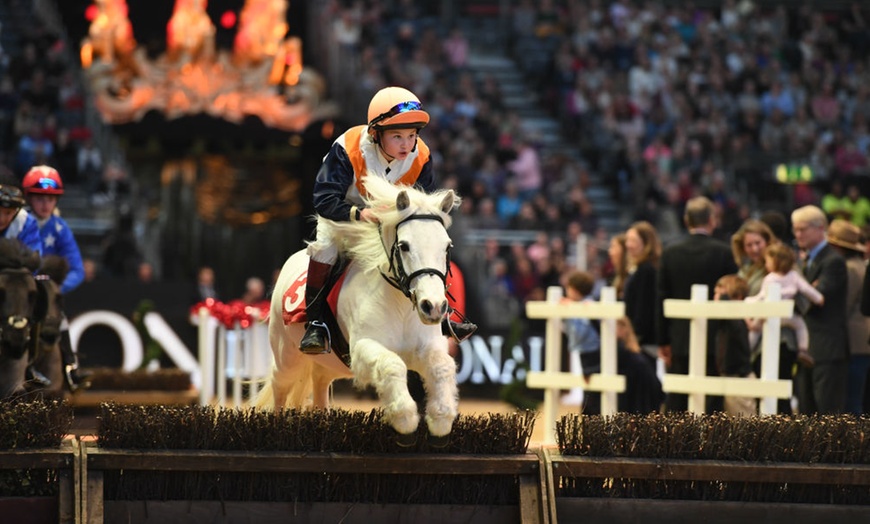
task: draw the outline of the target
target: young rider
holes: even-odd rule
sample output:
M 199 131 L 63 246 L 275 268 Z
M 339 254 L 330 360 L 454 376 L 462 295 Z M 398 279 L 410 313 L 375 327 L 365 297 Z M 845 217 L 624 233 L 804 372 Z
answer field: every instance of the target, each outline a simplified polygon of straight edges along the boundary
M 36 218 L 23 209 L 26 203 L 21 189 L 15 180 L 8 176 L 2 176 L 0 180 L 0 238 L 16 238 L 28 248 L 42 255 L 42 243 Z
M 68 262 L 69 271 L 61 286 L 60 293 L 65 294 L 76 288 L 84 279 L 84 269 L 80 251 L 69 225 L 56 213 L 59 197 L 64 194 L 63 182 L 57 170 L 49 166 L 41 165 L 30 169 L 23 179 L 22 185 L 30 208 L 37 221 L 43 248 L 43 255 L 55 255 L 63 257 Z M 64 375 L 71 391 L 75 391 L 84 385 L 84 378 L 79 374 L 76 356 L 72 350 L 66 318 L 62 324 L 60 347 L 64 369 Z
M 361 221 L 372 222 L 376 220 L 370 210 L 365 208 L 360 194 L 365 192 L 362 179 L 365 174 L 380 176 L 394 183 L 416 186 L 427 192 L 436 190 L 436 182 L 428 146 L 418 137 L 418 132 L 428 124 L 430 118 L 416 95 L 402 87 L 387 87 L 377 92 L 370 102 L 368 110 L 368 124 L 353 127 L 338 137 L 325 157 L 315 181 L 313 198 L 314 208 L 319 216 L 335 221 Z M 338 247 L 329 236 L 328 228 L 318 223 L 316 239 L 307 249 L 310 258 L 306 286 L 306 308 L 309 321 L 299 347 L 304 353 L 315 354 L 329 351 L 329 332 L 321 317 L 329 290 L 326 286 L 332 267 L 339 255 Z M 456 324 L 445 320 L 441 330 L 462 341 L 476 330 L 476 325 L 468 323 Z

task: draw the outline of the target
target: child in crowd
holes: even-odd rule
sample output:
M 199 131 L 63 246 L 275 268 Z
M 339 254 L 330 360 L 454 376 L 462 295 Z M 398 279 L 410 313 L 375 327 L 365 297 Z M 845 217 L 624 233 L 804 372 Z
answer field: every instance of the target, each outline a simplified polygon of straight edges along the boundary
M 626 377 L 626 390 L 618 395 L 618 411 L 623 412 L 641 414 L 647 414 L 653 412 L 659 412 L 665 399 L 661 383 L 656 373 L 655 363 L 642 351 L 641 346 L 630 319 L 626 316 L 616 319 L 617 353 L 617 372 Z
M 600 339 L 598 327 L 589 318 L 572 318 L 564 320 L 562 330 L 568 337 L 569 358 L 571 373 L 578 374 L 582 371 L 585 376 L 600 371 Z M 594 278 L 591 273 L 584 271 L 575 271 L 568 274 L 565 281 L 565 292 L 566 296 L 561 299 L 561 303 L 568 304 L 575 302 L 589 302 L 593 300 L 591 294 L 594 287 Z M 585 396 L 586 403 L 584 411 L 588 413 L 598 413 L 600 408 L 600 393 L 591 392 Z M 584 395 L 582 388 L 573 388 L 571 392 L 563 397 L 562 402 L 568 405 L 579 405 L 583 403 Z
M 796 258 L 794 251 L 789 247 L 781 243 L 772 243 L 764 250 L 765 268 L 769 273 L 763 278 L 760 293 L 751 297 L 747 297 L 746 301 L 751 302 L 764 300 L 767 296 L 768 289 L 771 283 L 779 283 L 781 290 L 781 300 L 795 299 L 798 294 L 802 294 L 812 303 L 820 306 L 824 304 L 824 297 L 818 290 L 805 280 L 803 276 L 794 269 Z M 798 348 L 797 362 L 806 367 L 813 367 L 815 363 L 808 351 L 809 335 L 807 327 L 802 317 L 796 312 L 792 317 L 783 321 L 783 325 L 794 329 Z
M 661 384 L 656 375 L 654 364 L 643 354 L 629 317 L 623 317 L 616 321 L 617 349 L 617 373 L 626 377 L 626 390 L 618 395 L 617 407 L 620 412 L 644 414 L 658 412 L 664 400 L 664 395 Z M 586 318 L 571 318 L 563 320 L 563 331 L 567 334 L 572 360 L 571 372 L 579 373 L 581 366 L 575 364 L 582 364 L 582 372 L 584 376 L 600 372 L 601 356 L 599 322 Z M 594 284 L 594 277 L 586 271 L 574 271 L 566 277 L 566 297 L 562 299 L 562 303 L 589 302 L 593 300 L 591 296 Z M 588 414 L 600 413 L 600 393 L 589 391 L 585 396 L 585 405 L 583 411 Z M 563 403 L 569 404 L 564 397 Z M 573 390 L 570 395 L 577 395 Z M 578 397 L 584 399 L 582 393 Z
M 722 319 L 715 322 L 715 355 L 717 367 L 720 376 L 729 377 L 756 378 L 752 368 L 748 326 L 750 320 L 734 319 Z M 714 300 L 718 301 L 729 300 L 744 300 L 748 292 L 748 284 L 743 278 L 735 274 L 728 274 L 720 278 L 717 282 L 714 289 Z M 724 400 L 724 406 L 725 412 L 731 415 L 751 416 L 757 414 L 757 398 L 725 395 Z

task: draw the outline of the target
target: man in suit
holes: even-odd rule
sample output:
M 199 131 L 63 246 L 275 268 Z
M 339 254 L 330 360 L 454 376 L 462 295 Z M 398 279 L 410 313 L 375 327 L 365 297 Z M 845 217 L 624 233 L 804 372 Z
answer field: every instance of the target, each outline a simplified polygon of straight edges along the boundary
M 664 318 L 662 303 L 665 298 L 690 300 L 692 285 L 703 284 L 708 288 L 708 298 L 712 299 L 716 283 L 721 276 L 738 272 L 729 245 L 710 236 L 716 226 L 716 220 L 713 203 L 706 197 L 694 197 L 687 202 L 684 214 L 684 221 L 690 236 L 664 249 L 657 274 L 658 301 L 657 330 L 660 357 L 664 361 L 669 373 L 689 374 L 689 320 Z M 707 355 L 707 376 L 717 376 L 715 355 L 714 330 L 708 328 Z M 665 407 L 670 411 L 685 411 L 688 406 L 688 395 L 668 393 Z M 706 412 L 719 411 L 723 409 L 722 397 L 707 396 Z
M 792 230 L 797 244 L 804 255 L 804 277 L 824 295 L 824 305 L 811 305 L 803 314 L 809 333 L 809 354 L 816 361 L 813 367 L 799 366 L 795 380 L 796 391 L 800 412 L 804 414 L 823 413 L 841 413 L 845 410 L 846 394 L 848 379 L 848 349 L 846 319 L 847 273 L 845 260 L 828 242 L 826 237 L 827 221 L 825 214 L 819 207 L 809 205 L 797 209 L 791 214 Z

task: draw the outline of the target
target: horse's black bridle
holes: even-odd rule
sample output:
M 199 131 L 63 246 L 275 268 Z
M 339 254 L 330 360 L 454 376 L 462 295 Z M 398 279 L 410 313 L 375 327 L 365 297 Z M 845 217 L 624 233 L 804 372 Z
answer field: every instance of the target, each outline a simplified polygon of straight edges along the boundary
M 411 288 L 412 281 L 419 276 L 428 275 L 434 275 L 440 278 L 446 290 L 447 286 L 447 277 L 450 273 L 450 255 L 449 248 L 446 254 L 446 273 L 434 268 L 422 268 L 408 274 L 405 269 L 399 252 L 401 247 L 398 237 L 398 229 L 402 224 L 415 220 L 434 220 L 444 225 L 444 219 L 439 214 L 412 214 L 398 222 L 395 227 L 396 237 L 390 249 L 385 248 L 389 257 L 389 274 L 381 273 L 382 277 L 391 285 L 400 291 L 416 305 Z

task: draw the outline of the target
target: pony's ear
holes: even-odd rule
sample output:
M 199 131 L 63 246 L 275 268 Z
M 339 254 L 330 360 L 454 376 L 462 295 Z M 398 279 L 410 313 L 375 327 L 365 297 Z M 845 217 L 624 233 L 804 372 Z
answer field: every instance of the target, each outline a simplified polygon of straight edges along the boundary
M 396 202 L 397 210 L 402 211 L 408 208 L 410 204 L 410 199 L 408 195 L 406 190 L 402 190 L 397 196 Z
M 456 198 L 455 192 L 451 189 L 452 190 L 448 190 L 443 199 L 440 208 L 445 213 L 450 213 L 454 207 Z

